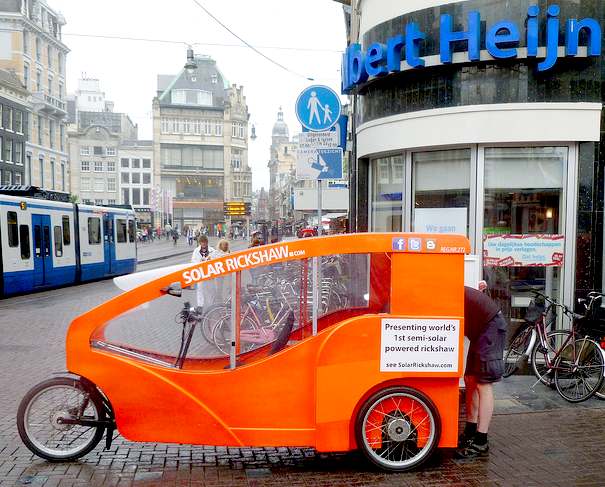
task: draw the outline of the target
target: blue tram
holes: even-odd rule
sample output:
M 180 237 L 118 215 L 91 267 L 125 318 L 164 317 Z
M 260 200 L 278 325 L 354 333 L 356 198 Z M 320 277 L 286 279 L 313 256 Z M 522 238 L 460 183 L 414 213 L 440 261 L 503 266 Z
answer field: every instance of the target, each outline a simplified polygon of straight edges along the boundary
M 98 206 L 70 203 L 67 193 L 43 191 L 34 187 L 6 186 L 0 188 L 0 270 L 2 274 L 0 281 L 0 297 L 105 278 L 134 272 L 136 267 L 136 227 L 134 211 L 130 207 L 108 206 Z

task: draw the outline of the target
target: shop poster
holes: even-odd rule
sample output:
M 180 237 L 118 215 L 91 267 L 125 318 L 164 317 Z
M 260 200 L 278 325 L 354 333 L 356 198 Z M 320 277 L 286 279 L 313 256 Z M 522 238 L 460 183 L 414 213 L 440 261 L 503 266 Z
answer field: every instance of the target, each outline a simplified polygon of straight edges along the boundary
M 504 235 L 484 235 L 483 242 L 483 258 L 484 266 L 491 267 L 562 267 L 564 260 L 564 235 L 548 234 L 514 235 L 506 234 Z

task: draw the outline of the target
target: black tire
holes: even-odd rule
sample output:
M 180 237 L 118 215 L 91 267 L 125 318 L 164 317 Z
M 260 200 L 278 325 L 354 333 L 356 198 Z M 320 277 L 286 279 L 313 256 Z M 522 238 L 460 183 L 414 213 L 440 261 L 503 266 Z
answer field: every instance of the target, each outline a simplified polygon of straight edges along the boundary
M 18 408 L 17 417 L 18 432 L 25 446 L 36 455 L 47 460 L 55 462 L 75 460 L 87 454 L 94 449 L 102 438 L 105 430 L 104 426 L 87 427 L 79 425 L 61 425 L 55 421 L 62 417 L 77 414 L 74 410 L 74 403 L 69 404 L 67 395 L 61 397 L 61 389 L 65 392 L 75 391 L 77 400 L 81 396 L 82 402 L 77 408 L 84 406 L 83 416 L 90 419 L 104 420 L 106 416 L 103 402 L 98 392 L 89 389 L 78 379 L 63 377 L 57 377 L 43 382 L 33 387 L 23 398 Z M 78 432 L 77 428 L 83 428 L 84 432 L 76 435 L 75 440 L 79 439 L 84 433 L 88 432 L 82 444 L 74 448 L 63 450 L 44 445 L 41 438 L 42 433 L 34 434 L 30 416 L 32 408 L 43 395 L 50 392 L 55 392 L 58 400 L 65 402 L 58 403 L 49 411 L 42 411 L 41 417 L 44 421 L 39 424 L 43 425 L 48 418 L 48 425 L 51 432 L 51 438 L 59 432 Z M 67 436 L 67 433 L 63 433 L 63 437 Z
M 509 377 L 515 373 L 526 356 L 527 351 L 530 341 L 533 329 L 533 327 L 527 326 L 521 326 L 515 333 L 504 356 L 504 361 L 505 369 L 503 377 Z
M 554 370 L 549 371 L 546 366 L 546 355 L 553 361 L 558 350 L 565 342 L 566 338 L 572 333 L 568 330 L 563 330 L 559 329 L 547 333 L 546 337 L 547 345 L 546 349 L 542 349 L 539 339 L 537 339 L 531 354 L 531 360 L 532 370 L 537 379 L 543 384 L 549 387 L 554 387 Z
M 400 472 L 410 470 L 419 466 L 430 457 L 438 445 L 441 431 L 441 420 L 437 409 L 432 401 L 426 395 L 412 388 L 395 386 L 387 388 L 377 392 L 364 403 L 357 416 L 355 426 L 355 430 L 357 445 L 367 459 L 376 466 L 383 470 Z M 430 429 L 428 437 L 420 436 L 419 427 L 423 424 Z M 374 448 L 368 438 L 369 435 L 375 436 L 380 435 Z M 372 421 L 381 418 L 378 432 L 372 432 L 378 428 Z M 396 407 L 393 411 L 384 412 L 385 407 Z M 366 426 L 369 422 L 372 427 L 366 432 Z M 399 456 L 399 460 L 391 459 L 394 455 Z M 405 408 L 411 403 L 413 407 Z M 374 409 L 380 405 L 380 410 Z M 400 399 L 395 405 L 396 398 Z M 390 444 L 387 448 L 384 443 Z M 404 407 L 400 408 L 403 403 Z
M 576 403 L 582 402 L 593 396 L 601 387 L 603 383 L 603 370 L 604 361 L 599 344 L 589 338 L 579 338 L 573 343 L 569 343 L 562 351 L 555 364 L 554 380 L 557 390 L 562 397 L 569 402 Z

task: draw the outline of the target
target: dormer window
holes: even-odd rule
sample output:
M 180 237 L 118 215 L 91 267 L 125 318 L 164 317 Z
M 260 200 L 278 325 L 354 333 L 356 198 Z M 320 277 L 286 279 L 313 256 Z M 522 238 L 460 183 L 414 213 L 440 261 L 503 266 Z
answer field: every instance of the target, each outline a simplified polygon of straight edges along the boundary
M 218 80 L 218 76 L 216 74 L 212 74 L 211 79 L 211 83 L 213 84 L 217 84 Z

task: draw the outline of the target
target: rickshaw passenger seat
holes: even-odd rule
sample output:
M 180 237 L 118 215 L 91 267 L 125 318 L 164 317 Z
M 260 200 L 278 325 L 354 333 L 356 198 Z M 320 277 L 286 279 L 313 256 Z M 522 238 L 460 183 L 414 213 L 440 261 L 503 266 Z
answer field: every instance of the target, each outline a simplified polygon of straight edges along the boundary
M 290 310 L 290 312 L 283 327 L 280 331 L 276 339 L 273 344 L 269 355 L 275 354 L 283 349 L 287 344 L 289 340 L 290 335 L 292 331 L 294 322 L 294 312 Z

